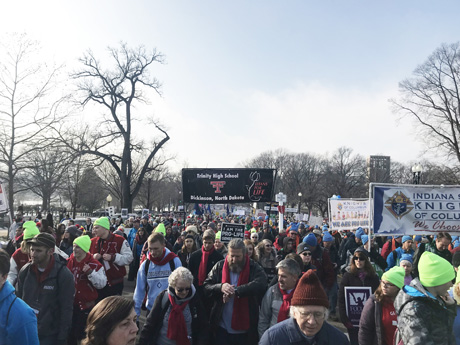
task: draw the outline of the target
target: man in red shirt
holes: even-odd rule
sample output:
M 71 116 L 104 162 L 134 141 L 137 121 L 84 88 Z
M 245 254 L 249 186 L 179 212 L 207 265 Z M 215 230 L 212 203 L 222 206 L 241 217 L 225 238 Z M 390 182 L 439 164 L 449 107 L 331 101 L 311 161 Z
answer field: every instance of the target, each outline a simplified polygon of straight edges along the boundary
M 110 232 L 110 224 L 107 217 L 101 217 L 94 222 L 93 229 L 93 234 L 97 237 L 91 238 L 91 246 L 89 251 L 93 256 L 93 258 L 99 261 L 105 269 L 107 277 L 107 284 L 103 289 L 99 290 L 98 302 L 106 297 L 116 295 L 122 295 L 123 289 L 123 279 L 126 274 L 126 270 L 125 266 L 130 264 L 133 259 L 132 251 L 128 243 L 123 237 Z

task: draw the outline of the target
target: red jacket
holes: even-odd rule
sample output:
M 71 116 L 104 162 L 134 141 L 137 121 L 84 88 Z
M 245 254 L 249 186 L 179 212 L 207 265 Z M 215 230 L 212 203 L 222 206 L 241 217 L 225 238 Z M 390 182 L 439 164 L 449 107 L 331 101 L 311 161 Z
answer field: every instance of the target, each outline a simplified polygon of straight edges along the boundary
M 24 254 L 21 250 L 21 248 L 19 248 L 13 253 L 12 257 L 16 263 L 17 267 L 17 271 L 19 272 L 24 265 L 28 263 L 30 259 L 28 254 Z
M 104 270 L 102 264 L 98 261 L 94 259 L 90 253 L 87 253 L 86 257 L 80 262 L 78 262 L 72 253 L 67 263 L 67 267 L 74 276 L 75 288 L 75 292 L 74 307 L 78 306 L 80 310 L 89 309 L 93 307 L 98 296 L 98 293 L 95 287 L 89 279 L 87 274 L 83 272 L 83 268 L 85 264 L 88 264 L 93 271 L 92 275 L 100 270 Z
M 122 249 L 126 250 L 127 249 L 122 247 L 127 246 L 129 251 L 131 255 L 131 262 L 132 260 L 132 251 L 129 246 L 129 245 L 123 237 L 112 233 L 111 232 L 105 241 L 99 237 L 92 238 L 91 241 L 90 253 L 94 255 L 94 254 L 98 253 L 102 255 L 111 253 L 112 257 L 111 261 L 99 260 L 103 265 L 105 269 L 107 277 L 107 285 L 112 286 L 121 283 L 123 279 L 126 274 L 126 269 L 124 265 L 118 265 L 114 262 L 115 260 L 115 254 L 121 254 Z

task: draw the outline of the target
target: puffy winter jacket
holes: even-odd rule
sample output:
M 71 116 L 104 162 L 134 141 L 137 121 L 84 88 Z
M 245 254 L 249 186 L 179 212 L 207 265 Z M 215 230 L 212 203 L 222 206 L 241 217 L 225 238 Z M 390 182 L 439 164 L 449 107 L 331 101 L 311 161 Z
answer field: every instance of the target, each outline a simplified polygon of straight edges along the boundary
M 448 306 L 441 300 L 436 298 L 423 287 L 418 278 L 412 280 L 409 286 L 405 286 L 401 289 L 396 298 L 394 304 L 398 317 L 398 329 L 401 337 L 405 345 L 454 345 L 455 341 L 453 333 L 453 324 L 456 313 L 456 305 Z
M 0 291 L 0 345 L 17 344 L 39 345 L 37 326 L 37 320 L 35 315 L 31 308 L 23 301 L 19 298 L 16 297 L 14 288 L 7 280 Z

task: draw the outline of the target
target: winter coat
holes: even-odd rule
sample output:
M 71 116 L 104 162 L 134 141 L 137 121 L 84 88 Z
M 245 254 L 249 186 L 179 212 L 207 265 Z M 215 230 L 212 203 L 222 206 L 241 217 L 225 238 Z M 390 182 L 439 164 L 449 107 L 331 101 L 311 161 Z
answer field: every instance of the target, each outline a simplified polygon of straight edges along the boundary
M 133 260 L 133 256 L 132 251 L 127 241 L 121 236 L 110 233 L 108 237 L 104 240 L 99 237 L 92 238 L 91 241 L 90 253 L 94 255 L 94 254 L 98 253 L 102 255 L 105 254 L 112 254 L 112 261 L 104 261 L 102 258 L 99 260 L 106 270 L 107 281 L 109 286 L 112 286 L 123 282 L 124 277 L 126 274 L 126 270 L 125 265 L 129 265 Z
M 269 328 L 277 323 L 278 314 L 280 309 L 283 302 L 283 298 L 278 284 L 269 287 L 262 300 L 261 306 L 259 314 L 259 318 L 258 327 L 259 337 L 262 337 L 263 333 Z
M 40 337 L 56 336 L 57 342 L 62 342 L 66 341 L 71 325 L 74 297 L 75 293 L 74 280 L 72 274 L 60 261 L 54 253 L 54 264 L 50 263 L 52 266 L 47 276 L 40 284 L 38 280 L 31 263 L 26 264 L 21 270 L 19 274 L 17 296 L 22 299 L 35 311 L 38 321 L 38 332 Z
M 182 266 L 179 257 L 174 257 L 172 266 L 170 262 L 169 262 L 161 266 L 156 265 L 148 259 L 143 262 L 139 268 L 137 276 L 136 286 L 133 297 L 135 305 L 136 314 L 139 316 L 146 292 L 147 292 L 146 308 L 150 310 L 152 309 L 154 302 L 159 293 L 168 287 L 168 279 L 173 270 L 172 267 L 176 268 Z M 147 276 L 145 273 L 145 265 L 149 262 Z M 166 247 L 164 257 L 168 255 L 170 252 Z M 148 293 L 147 290 L 147 285 L 148 287 Z
M 359 343 L 364 345 L 383 345 L 383 339 L 382 334 L 383 330 L 382 319 L 382 310 L 381 303 L 376 300 L 374 294 L 372 294 L 365 304 L 361 315 L 360 322 L 359 333 L 358 335 Z M 393 345 L 391 344 L 385 344 L 388 345 Z
M 28 254 L 24 254 L 19 247 L 13 254 L 10 260 L 10 269 L 8 275 L 8 280 L 11 284 L 11 285 L 15 286 L 17 279 L 18 274 L 22 267 L 29 262 L 30 259 Z
M 406 254 L 414 255 L 414 250 L 412 249 L 410 249 L 407 253 L 403 251 L 402 247 L 399 247 L 396 249 L 388 255 L 387 260 L 387 266 L 386 271 L 390 269 L 395 266 L 399 266 L 400 260 L 403 253 Z
M 74 308 L 78 308 L 81 310 L 91 309 L 95 304 L 95 302 L 98 297 L 98 293 L 96 289 L 101 289 L 105 287 L 107 283 L 107 279 L 105 271 L 100 262 L 94 259 L 91 254 L 87 253 L 86 257 L 80 262 L 76 261 L 74 254 L 71 255 L 67 264 L 67 267 L 73 275 L 75 284 L 75 293 Z M 83 273 L 83 265 L 88 264 L 93 271 L 89 274 Z
M 7 280 L 0 291 L 0 345 L 16 344 L 39 345 L 37 326 L 37 319 L 32 309 L 22 300 L 16 297 L 14 288 Z
M 258 255 L 259 259 L 259 264 L 264 270 L 267 276 L 267 281 L 270 282 L 276 275 L 276 266 L 278 262 L 275 248 L 273 247 L 268 257 L 261 253 L 265 251 L 265 248 L 256 247 L 256 251 Z
M 315 335 L 313 343 L 309 343 L 306 337 L 302 332 L 294 319 L 290 318 L 275 325 L 267 330 L 262 337 L 258 345 L 284 345 L 288 344 L 293 345 L 312 345 L 310 344 L 319 345 L 348 345 L 350 344 L 345 334 L 328 323 L 324 321 L 323 325 L 319 332 Z
M 317 245 L 315 250 L 316 251 L 312 252 L 311 264 L 316 267 L 316 273 L 325 290 L 327 291 L 331 288 L 334 283 L 336 279 L 336 273 L 330 258 L 328 251 L 324 250 L 320 245 Z
M 373 294 L 380 284 L 379 277 L 375 274 L 369 275 L 371 274 L 366 274 L 364 281 L 361 280 L 358 275 L 350 272 L 346 272 L 343 276 L 340 285 L 338 295 L 338 299 L 339 313 L 341 322 L 345 325 L 350 322 L 346 314 L 345 289 L 345 287 L 370 287 Z
M 257 329 L 259 312 L 259 301 L 265 292 L 267 285 L 267 278 L 261 266 L 257 263 L 249 259 L 250 270 L 248 283 L 237 287 L 237 294 L 234 298 L 247 297 L 249 301 L 249 310 L 250 326 L 248 334 L 250 344 L 256 343 L 258 340 L 258 333 Z M 210 316 L 210 322 L 211 330 L 216 331 L 222 318 L 224 304 L 223 303 L 223 295 L 221 291 L 222 283 L 222 273 L 225 259 L 218 262 L 213 268 L 206 279 L 203 285 L 205 294 L 207 298 L 213 299 L 213 305 Z
M 168 288 L 160 293 L 155 300 L 153 307 L 147 318 L 139 338 L 138 345 L 153 345 L 157 343 L 157 340 L 163 327 L 169 327 L 163 324 L 166 314 L 171 312 L 171 303 L 168 296 L 169 295 Z M 209 339 L 209 328 L 206 314 L 202 302 L 195 292 L 195 288 L 192 286 L 191 295 L 182 301 L 189 301 L 188 305 L 184 310 L 184 312 L 190 312 L 192 321 L 191 322 L 192 340 L 191 345 L 200 344 L 207 344 Z M 171 292 L 175 298 L 176 298 L 173 292 Z
M 394 304 L 398 317 L 398 327 L 399 333 L 402 338 L 404 345 L 454 345 L 455 341 L 453 333 L 453 325 L 456 313 L 456 305 L 448 306 L 440 299 L 436 298 L 423 287 L 418 278 L 414 278 L 409 286 L 405 286 L 401 289 L 396 298 Z
M 191 272 L 194 278 L 193 284 L 198 288 L 198 280 L 199 268 L 201 261 L 203 253 L 201 248 L 196 251 L 191 255 L 188 268 Z M 216 250 L 215 250 L 209 255 L 206 270 L 206 275 L 210 272 L 217 262 L 223 260 L 223 255 Z

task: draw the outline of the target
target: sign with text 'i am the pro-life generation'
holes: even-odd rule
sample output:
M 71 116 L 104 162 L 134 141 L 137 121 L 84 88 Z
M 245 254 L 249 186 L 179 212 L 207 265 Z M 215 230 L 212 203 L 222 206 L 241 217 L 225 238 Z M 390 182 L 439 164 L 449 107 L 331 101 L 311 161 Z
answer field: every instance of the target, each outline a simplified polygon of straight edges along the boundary
M 373 211 L 373 226 L 375 234 L 388 235 L 396 234 L 400 235 L 427 234 L 436 234 L 437 232 L 446 231 L 452 234 L 460 234 L 460 186 L 434 186 L 412 185 L 377 185 L 371 185 L 374 200 Z
M 241 203 L 266 202 L 271 201 L 272 197 L 274 181 L 274 169 L 182 169 L 183 198 L 185 203 L 196 203 L 207 204 L 218 203 L 222 204 L 235 203 Z
M 230 242 L 233 238 L 239 238 L 243 240 L 244 240 L 245 224 L 229 223 L 222 223 L 221 232 L 221 238 L 220 240 L 225 243 L 226 243 Z

